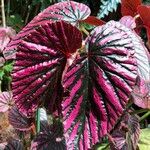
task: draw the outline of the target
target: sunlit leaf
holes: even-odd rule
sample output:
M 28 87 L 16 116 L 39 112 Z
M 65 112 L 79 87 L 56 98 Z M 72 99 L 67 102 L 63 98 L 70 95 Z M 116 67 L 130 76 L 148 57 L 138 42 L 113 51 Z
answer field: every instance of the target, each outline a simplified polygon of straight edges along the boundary
M 75 60 L 68 70 L 64 78 L 63 84 L 65 92 L 69 94 L 64 100 L 62 104 L 63 110 L 64 130 L 68 149 L 73 149 L 74 147 L 78 147 L 81 149 L 87 149 L 98 142 L 100 138 L 107 134 L 113 127 L 118 119 L 122 114 L 136 80 L 136 60 L 134 57 L 134 43 L 132 37 L 134 33 L 123 25 L 118 22 L 110 21 L 106 25 L 95 28 L 87 39 L 85 46 L 86 52 L 83 52 L 79 58 Z
M 61 124 L 56 124 L 49 126 L 51 125 L 46 124 L 45 128 L 36 136 L 31 145 L 31 149 L 34 150 L 40 150 L 38 149 L 43 150 L 66 150 L 65 141 L 63 136 L 63 132 Z
M 0 112 L 5 112 L 11 107 L 12 103 L 12 92 L 1 92 L 0 95 Z
M 149 150 L 150 148 L 150 128 L 145 128 L 147 129 L 143 129 L 141 130 L 140 139 L 138 145 L 140 150 Z
M 46 107 L 53 111 L 54 104 L 59 104 L 61 99 L 61 94 L 62 90 L 61 81 L 62 73 L 66 64 L 66 59 L 79 48 L 81 47 L 82 40 L 82 36 L 79 30 L 75 27 L 67 23 L 60 21 L 61 22 L 49 23 L 41 26 L 32 32 L 27 36 L 24 39 L 17 48 L 16 61 L 14 65 L 14 69 L 12 75 L 13 80 L 12 82 L 12 86 L 15 104 L 16 104 L 21 112 L 27 116 L 32 116 L 38 106 L 46 100 Z
M 18 111 L 17 106 L 16 108 L 15 106 L 11 108 L 8 115 L 8 119 L 10 124 L 16 129 L 22 131 L 26 131 L 30 130 L 33 124 L 33 120 L 32 118 L 28 118 L 22 114 Z
M 24 36 L 28 35 L 32 30 L 34 30 L 40 26 L 38 25 L 44 25 L 44 24 L 60 20 L 63 20 L 67 22 L 77 26 L 79 25 L 79 21 L 82 20 L 86 19 L 90 14 L 90 10 L 86 5 L 79 3 L 71 1 L 64 1 L 66 2 L 61 2 L 53 5 L 49 7 L 43 11 L 37 16 L 24 28 L 23 29 L 14 39 L 7 47 L 4 54 L 7 60 L 8 59 L 12 59 L 12 57 L 13 56 L 9 57 L 11 53 L 14 53 L 16 47 Z M 15 58 L 15 54 L 14 56 L 13 58 Z

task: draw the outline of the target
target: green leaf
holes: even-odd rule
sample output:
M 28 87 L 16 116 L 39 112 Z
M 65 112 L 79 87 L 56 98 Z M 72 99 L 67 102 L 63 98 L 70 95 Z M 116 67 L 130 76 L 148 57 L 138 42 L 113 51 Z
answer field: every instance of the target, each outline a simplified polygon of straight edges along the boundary
M 147 129 L 143 129 L 141 130 L 140 139 L 138 145 L 140 150 L 149 150 L 150 148 L 150 128 L 145 128 Z
M 104 18 L 104 16 L 109 14 L 109 12 L 113 12 L 115 10 L 116 12 L 118 4 L 121 3 L 121 0 L 101 0 L 101 4 L 102 3 L 100 7 L 100 10 L 97 16 L 99 18 Z
M 4 70 L 1 69 L 0 72 L 0 80 L 2 80 L 5 73 L 4 74 Z
M 17 32 L 21 30 L 21 29 L 24 25 L 22 18 L 19 14 L 13 14 L 15 15 L 11 15 L 8 19 L 7 22 L 9 26 L 13 27 Z
M 10 73 L 12 71 L 13 67 L 13 62 L 9 62 L 5 63 L 5 65 L 3 67 L 4 72 L 6 73 Z

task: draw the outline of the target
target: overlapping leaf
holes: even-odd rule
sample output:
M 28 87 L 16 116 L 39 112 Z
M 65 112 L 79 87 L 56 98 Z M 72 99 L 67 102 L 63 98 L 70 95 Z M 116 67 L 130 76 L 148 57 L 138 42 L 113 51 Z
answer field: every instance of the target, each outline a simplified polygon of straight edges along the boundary
M 14 139 L 10 139 L 4 149 L 5 150 L 24 150 L 24 147 L 21 141 Z
M 115 129 L 112 134 L 112 138 L 111 136 L 112 141 L 110 141 L 111 149 L 114 150 L 127 150 L 131 149 L 136 150 L 139 138 L 140 132 L 140 126 L 138 118 L 135 116 L 131 116 L 128 114 L 126 114 L 122 119 L 120 123 L 120 127 L 117 128 L 119 129 Z
M 123 25 L 118 22 L 111 21 L 105 25 L 97 28 L 93 31 L 86 41 L 86 52 L 81 55 L 68 69 L 63 82 L 65 92 L 68 92 L 69 94 L 64 100 L 62 104 L 63 109 L 64 127 L 65 135 L 68 149 L 72 149 L 76 147 L 80 149 L 88 149 L 94 144 L 98 142 L 100 138 L 110 131 L 115 124 L 117 120 L 121 115 L 124 109 L 129 97 L 132 87 L 135 83 L 137 66 L 136 68 L 136 59 L 134 58 L 135 48 L 133 40 L 134 34 L 131 30 L 127 28 Z
M 137 8 L 140 4 L 141 6 L 142 1 L 141 3 L 141 0 L 122 0 L 121 5 L 121 12 L 123 16 L 129 16 L 127 15 L 135 17 L 136 14 L 137 16 Z
M 15 55 L 11 55 L 11 53 L 13 54 L 17 45 L 18 45 L 20 41 L 24 36 L 29 34 L 29 33 L 40 25 L 44 25 L 46 23 L 52 22 L 60 20 L 63 20 L 72 24 L 78 26 L 79 21 L 82 20 L 86 19 L 90 14 L 90 10 L 86 5 L 79 3 L 71 1 L 64 1 L 66 2 L 61 2 L 53 5 L 49 7 L 42 12 L 37 16 L 24 28 L 23 29 L 14 39 L 7 47 L 4 54 L 7 59 L 10 59 L 15 58 Z
M 9 110 L 8 119 L 10 124 L 16 129 L 20 131 L 26 131 L 30 130 L 33 124 L 33 120 L 32 118 L 28 118 L 22 114 L 18 111 L 17 107 L 12 107 L 10 111 Z
M 47 102 L 47 106 L 51 106 L 48 108 L 53 110 L 53 105 L 56 104 L 58 105 L 58 102 L 60 102 L 61 90 L 62 89 L 61 82 L 62 72 L 64 69 L 66 62 L 66 58 L 67 58 L 79 48 L 81 47 L 82 40 L 82 36 L 79 30 L 71 25 L 62 21 L 59 22 L 49 23 L 41 26 L 32 32 L 27 36 L 24 39 L 20 44 L 17 49 L 16 61 L 14 67 L 12 75 L 13 80 L 12 85 L 13 93 L 15 102 L 21 112 L 27 116 L 31 116 L 38 106 L 46 100 Z
M 33 141 L 31 146 L 31 150 L 40 150 L 38 149 L 43 150 L 66 150 L 65 141 L 63 136 L 63 132 L 62 125 L 57 123 L 58 124 L 50 125 L 52 126 L 48 125 L 45 121 L 45 125 L 44 123 L 42 127 L 42 133 L 41 131 Z
M 5 112 L 11 107 L 12 101 L 12 93 L 10 92 L 4 92 L 0 93 L 0 112 Z

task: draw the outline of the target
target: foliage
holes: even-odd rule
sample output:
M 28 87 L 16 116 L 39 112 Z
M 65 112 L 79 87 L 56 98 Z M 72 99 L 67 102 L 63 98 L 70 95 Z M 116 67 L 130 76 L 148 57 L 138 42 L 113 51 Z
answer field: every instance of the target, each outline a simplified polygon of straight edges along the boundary
M 60 0 L 11 0 L 7 0 L 2 8 L 3 12 L 2 21 L 4 26 L 4 17 L 6 12 L 6 24 L 11 27 L 1 27 L 0 32 L 0 48 L 1 52 L 0 57 L 0 111 L 8 116 L 9 123 L 16 132 L 17 137 L 9 138 L 0 145 L 5 149 L 65 149 L 72 150 L 76 149 L 80 150 L 97 149 L 112 149 L 119 150 L 126 149 L 135 150 L 138 146 L 143 148 L 146 144 L 149 138 L 145 139 L 145 129 L 149 135 L 148 127 L 150 123 L 148 119 L 150 106 L 150 56 L 149 52 L 150 48 L 150 24 L 149 20 L 150 12 L 150 6 L 146 5 L 149 1 L 133 0 L 97 0 L 93 1 L 89 0 L 76 1 Z M 148 128 L 142 129 L 140 135 L 140 128 Z M 19 32 L 16 36 L 15 31 Z M 147 38 L 142 39 L 143 35 Z M 97 18 L 104 18 L 102 20 Z

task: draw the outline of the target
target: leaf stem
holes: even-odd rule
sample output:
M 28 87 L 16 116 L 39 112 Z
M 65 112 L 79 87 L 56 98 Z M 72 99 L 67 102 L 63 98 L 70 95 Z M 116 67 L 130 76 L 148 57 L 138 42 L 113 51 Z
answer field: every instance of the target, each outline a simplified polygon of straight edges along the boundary
M 2 23 L 3 27 L 6 27 L 6 20 L 5 13 L 4 4 L 4 0 L 1 0 L 1 6 L 2 18 Z
M 82 25 L 80 28 L 80 29 L 84 34 L 85 32 L 85 36 L 86 34 L 88 37 L 89 33 Z
M 38 108 L 36 114 L 36 132 L 39 133 L 40 131 L 40 108 Z
M 147 118 L 150 114 L 150 111 L 149 111 L 143 115 L 140 119 L 140 122 Z
M 139 109 L 141 110 L 136 110 L 130 113 L 132 114 L 130 115 L 143 113 L 149 111 L 149 109 Z

